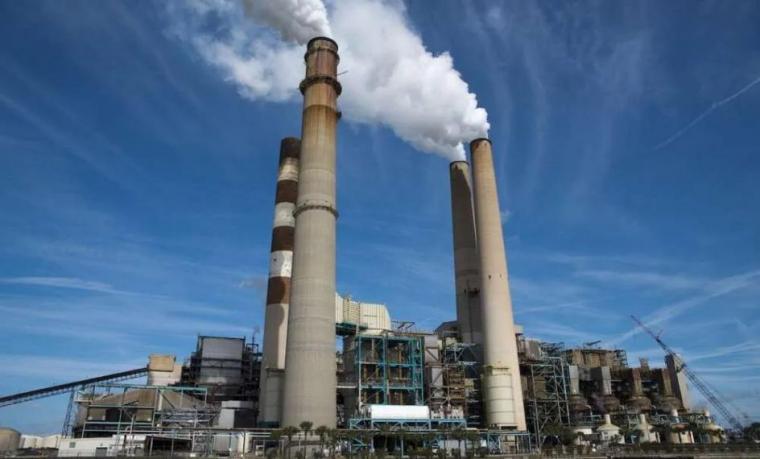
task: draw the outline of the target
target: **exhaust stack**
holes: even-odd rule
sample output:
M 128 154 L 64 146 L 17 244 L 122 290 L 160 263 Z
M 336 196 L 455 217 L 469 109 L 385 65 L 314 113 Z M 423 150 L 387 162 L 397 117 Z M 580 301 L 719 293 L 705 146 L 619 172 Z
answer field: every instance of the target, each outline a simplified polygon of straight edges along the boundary
M 469 164 L 465 161 L 455 161 L 450 164 L 451 207 L 452 213 L 454 260 L 456 299 L 456 310 L 458 327 L 463 342 L 482 344 L 482 333 L 480 299 L 480 271 L 472 197 L 472 184 Z
M 318 37 L 309 41 L 305 55 L 306 75 L 299 87 L 304 97 L 298 197 L 295 209 L 295 247 L 286 351 L 282 417 L 281 425 L 296 426 L 305 421 L 331 428 L 336 426 L 335 294 L 336 224 L 337 216 L 335 182 L 336 156 L 336 127 L 340 114 L 337 109 L 337 99 L 342 89 L 337 79 L 338 46 L 331 38 Z
M 300 150 L 300 139 L 289 137 L 281 140 L 275 203 L 274 219 L 271 242 L 268 286 L 267 291 L 259 399 L 261 402 L 258 423 L 264 425 L 279 425 L 281 412 L 283 375 L 285 366 L 285 350 L 287 335 L 288 309 L 289 309 L 295 221 L 293 215 L 298 192 L 298 165 Z
M 525 431 L 526 427 L 513 314 L 509 286 L 506 256 L 490 139 L 475 139 L 470 144 L 473 173 L 475 216 L 478 250 L 480 260 L 481 298 L 483 335 L 483 368 L 482 383 L 487 427 L 504 428 Z

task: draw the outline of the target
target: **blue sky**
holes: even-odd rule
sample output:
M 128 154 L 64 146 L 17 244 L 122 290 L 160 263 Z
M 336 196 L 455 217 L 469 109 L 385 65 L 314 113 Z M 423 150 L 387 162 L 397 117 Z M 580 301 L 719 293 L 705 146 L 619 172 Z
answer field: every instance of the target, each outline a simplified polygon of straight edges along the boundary
M 543 2 L 445 1 L 408 3 L 408 18 L 432 53 L 450 52 L 458 69 L 490 116 L 516 316 L 528 335 L 570 345 L 601 339 L 660 365 L 663 355 L 650 338 L 635 332 L 628 315 L 635 314 L 653 324 L 699 373 L 755 419 L 760 418 L 760 314 L 760 145 L 760 27 L 760 4 L 752 1 L 718 2 Z M 149 352 L 176 353 L 182 360 L 193 349 L 197 334 L 248 336 L 261 325 L 279 138 L 300 133 L 299 103 L 250 102 L 169 31 L 171 18 L 159 3 L 69 1 L 0 2 L 0 314 L 0 393 L 4 394 L 144 365 Z M 383 127 L 342 123 L 339 128 L 338 165 L 338 284 L 341 292 L 367 301 L 387 303 L 394 318 L 412 320 L 426 330 L 454 317 L 454 306 L 447 160 L 415 151 Z M 64 414 L 65 396 L 0 410 L 0 424 L 36 433 L 57 432 Z

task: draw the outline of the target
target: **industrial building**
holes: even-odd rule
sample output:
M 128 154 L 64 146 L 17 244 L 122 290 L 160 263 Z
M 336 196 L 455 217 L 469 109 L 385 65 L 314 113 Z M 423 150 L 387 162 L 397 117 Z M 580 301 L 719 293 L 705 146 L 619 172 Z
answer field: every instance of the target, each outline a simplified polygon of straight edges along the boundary
M 300 86 L 304 99 L 301 138 L 283 138 L 279 154 L 262 349 L 241 337 L 198 336 L 196 348 L 182 364 L 171 355 L 151 354 L 147 367 L 1 398 L 2 406 L 60 393 L 71 394 L 62 436 L 55 443 L 60 455 L 140 455 L 167 452 L 234 455 L 276 449 L 283 440 L 272 430 L 309 423 L 306 430 L 324 428 L 369 432 L 369 436 L 343 435 L 340 443 L 347 448 L 386 448 L 387 432 L 406 432 L 392 447 L 418 446 L 454 448 L 447 438 L 454 431 L 471 432 L 474 446 L 492 453 L 522 452 L 557 443 L 557 429 L 572 429 L 579 443 L 663 442 L 684 443 L 725 441 L 724 433 L 707 412 L 691 412 L 683 362 L 670 353 L 663 368 L 653 368 L 643 360 L 638 367 L 630 367 L 624 350 L 592 347 L 567 348 L 561 343 L 548 343 L 529 338 L 514 322 L 491 139 L 475 139 L 470 145 L 471 161 L 454 161 L 449 168 L 455 284 L 452 313 L 457 318 L 432 330 L 418 330 L 413 323 L 391 318 L 386 305 L 359 301 L 336 292 L 336 126 L 340 116 L 337 101 L 342 89 L 338 80 L 339 46 L 330 38 L 316 37 L 307 44 L 305 77 Z M 11 431 L 2 433 L 9 450 L 23 445 Z M 124 384 L 124 379 L 147 376 L 146 385 Z M 29 448 L 38 448 L 36 440 L 28 439 Z

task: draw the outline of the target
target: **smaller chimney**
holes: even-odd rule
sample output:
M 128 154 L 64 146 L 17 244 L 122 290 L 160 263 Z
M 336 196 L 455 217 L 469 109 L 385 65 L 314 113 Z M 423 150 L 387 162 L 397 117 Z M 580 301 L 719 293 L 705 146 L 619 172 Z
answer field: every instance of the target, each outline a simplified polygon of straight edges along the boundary
M 465 161 L 455 161 L 450 164 L 451 209 L 452 213 L 453 240 L 457 322 L 461 338 L 464 342 L 482 344 L 482 334 L 480 300 L 480 272 L 472 196 L 472 183 L 469 164 Z
M 289 136 L 281 141 L 276 191 L 274 217 L 270 253 L 270 261 L 265 314 L 263 348 L 260 383 L 260 406 L 258 422 L 262 425 L 279 426 L 282 397 L 282 389 L 290 296 L 291 275 L 294 243 L 294 228 L 295 220 L 293 214 L 298 192 L 300 140 Z

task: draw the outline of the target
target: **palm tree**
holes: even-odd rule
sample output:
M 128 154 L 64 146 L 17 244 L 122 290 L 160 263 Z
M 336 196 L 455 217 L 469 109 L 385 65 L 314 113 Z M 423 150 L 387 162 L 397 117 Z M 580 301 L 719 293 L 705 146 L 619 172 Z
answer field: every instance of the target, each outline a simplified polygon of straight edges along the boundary
M 324 445 L 326 436 L 329 430 L 327 426 L 322 425 L 313 430 L 319 437 L 320 443 L 320 452 L 319 450 L 320 457 L 322 457 L 324 449 Z
M 287 453 L 288 459 L 290 458 L 290 450 L 292 442 L 292 438 L 295 434 L 299 432 L 298 428 L 294 426 L 287 426 L 282 429 L 283 434 L 287 437 L 288 441 L 287 446 Z
M 379 430 L 379 434 L 383 436 L 383 448 L 386 452 L 387 451 L 387 447 L 388 437 L 391 433 L 391 429 L 390 425 L 386 424 L 381 424 L 378 429 Z
M 354 430 L 344 430 L 341 436 L 345 438 L 348 442 L 348 454 L 351 458 L 354 454 L 354 444 L 359 438 L 361 432 Z
M 307 436 L 309 432 L 310 432 L 313 425 L 313 423 L 309 421 L 304 421 L 299 424 L 300 429 L 304 432 L 305 436 Z
M 329 454 L 330 458 L 334 458 L 334 454 L 337 441 L 339 434 L 338 429 L 329 429 L 328 427 L 326 434 Z
M 362 441 L 366 446 L 365 453 L 366 457 L 368 457 L 372 448 L 371 442 L 374 437 L 374 433 L 373 432 L 368 430 L 369 431 L 363 431 L 360 435 L 360 437 Z
M 283 431 L 280 429 L 276 429 L 271 432 L 270 437 L 272 440 L 277 442 L 277 451 L 281 456 L 282 452 L 281 449 L 282 448 L 282 444 L 281 440 L 283 435 Z
M 311 430 L 313 423 L 309 421 L 302 421 L 299 425 L 300 428 L 303 432 L 303 443 L 302 441 L 303 450 L 302 448 L 303 454 L 303 459 L 307 458 L 306 457 L 306 444 L 308 435 Z
M 437 437 L 435 433 L 431 432 L 427 432 L 422 435 L 422 438 L 425 444 L 425 449 L 424 453 L 426 457 L 432 457 L 433 452 L 432 443 Z
M 480 445 L 479 446 L 480 434 L 476 431 L 466 431 L 466 435 L 467 439 L 471 442 L 471 453 L 473 457 L 475 453 Z M 470 457 L 470 454 L 468 454 L 468 457 Z
M 407 432 L 402 429 L 398 429 L 400 430 L 395 431 L 395 435 L 398 440 L 399 446 L 399 447 L 396 451 L 396 453 L 397 457 L 401 458 L 404 454 L 405 440 L 407 436 Z
M 466 438 L 466 434 L 465 430 L 461 427 L 457 426 L 452 432 L 452 436 L 458 443 L 458 452 L 459 450 L 458 456 L 461 457 L 462 455 L 462 441 Z

